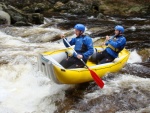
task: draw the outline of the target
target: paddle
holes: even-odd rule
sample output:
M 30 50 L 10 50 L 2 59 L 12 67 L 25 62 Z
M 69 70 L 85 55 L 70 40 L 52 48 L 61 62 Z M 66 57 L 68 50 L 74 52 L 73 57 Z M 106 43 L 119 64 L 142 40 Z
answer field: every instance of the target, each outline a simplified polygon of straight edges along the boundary
M 84 59 L 80 59 L 86 67 L 90 72 L 92 77 L 100 88 L 103 88 L 104 84 L 104 83 L 100 78 L 94 71 L 89 68 L 83 60 Z M 71 46 L 65 38 L 64 37 L 65 42 L 70 46 L 75 53 L 76 55 L 77 53 Z

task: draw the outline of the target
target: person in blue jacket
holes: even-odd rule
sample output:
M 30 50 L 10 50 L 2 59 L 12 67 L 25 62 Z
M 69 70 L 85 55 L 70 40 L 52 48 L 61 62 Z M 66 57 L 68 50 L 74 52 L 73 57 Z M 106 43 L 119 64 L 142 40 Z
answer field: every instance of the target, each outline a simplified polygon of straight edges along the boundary
M 85 30 L 85 26 L 82 24 L 77 24 L 73 27 L 75 28 L 75 33 L 77 37 L 71 39 L 71 41 L 69 41 L 69 44 L 71 45 L 75 45 L 74 48 L 74 49 L 77 53 L 78 54 L 74 53 L 73 54 L 72 56 L 67 58 L 67 59 L 62 60 L 60 63 L 63 67 L 68 68 L 80 68 L 84 67 L 84 65 L 80 59 L 84 59 L 82 60 L 86 63 L 89 57 L 93 54 L 94 50 L 93 47 L 93 43 L 91 37 L 87 36 L 83 34 Z M 66 43 L 64 39 L 63 39 L 64 45 L 67 47 L 69 47 L 69 45 Z M 66 37 L 63 35 L 62 34 L 61 38 L 64 38 Z
M 106 37 L 105 43 L 106 47 L 106 49 L 104 51 L 96 53 L 96 62 L 97 64 L 101 64 L 111 62 L 116 58 L 117 58 L 120 51 L 122 51 L 125 46 L 126 42 L 126 39 L 123 35 L 124 31 L 124 27 L 119 25 L 118 24 L 115 28 L 115 35 L 111 37 L 107 36 Z

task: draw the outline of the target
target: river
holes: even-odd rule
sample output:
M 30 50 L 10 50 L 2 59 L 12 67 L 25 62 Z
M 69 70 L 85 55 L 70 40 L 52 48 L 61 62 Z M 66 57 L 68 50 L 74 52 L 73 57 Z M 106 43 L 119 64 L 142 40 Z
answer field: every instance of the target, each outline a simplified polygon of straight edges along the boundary
M 150 17 L 111 17 L 107 16 L 106 19 L 98 19 L 93 16 L 81 16 L 66 14 L 57 14 L 52 16 L 46 17 L 43 25 L 36 25 L 29 27 L 0 26 L 0 92 L 0 113 L 150 113 Z M 71 32 L 70 38 L 76 36 L 72 33 L 73 27 L 76 23 L 82 23 L 87 26 L 86 33 L 92 37 L 95 45 L 99 45 L 100 41 L 102 41 L 106 35 L 112 35 L 114 31 L 114 26 L 118 24 L 124 25 L 125 29 L 125 36 L 127 39 L 127 43 L 126 47 L 130 52 L 130 56 L 128 61 L 125 67 L 117 73 L 111 73 L 107 75 L 103 78 L 105 85 L 103 89 L 99 89 L 99 87 L 93 82 L 86 83 L 75 85 L 60 85 L 56 84 L 38 70 L 37 59 L 38 54 L 47 51 L 65 48 L 63 44 L 61 39 L 59 39 L 59 35 L 66 32 Z

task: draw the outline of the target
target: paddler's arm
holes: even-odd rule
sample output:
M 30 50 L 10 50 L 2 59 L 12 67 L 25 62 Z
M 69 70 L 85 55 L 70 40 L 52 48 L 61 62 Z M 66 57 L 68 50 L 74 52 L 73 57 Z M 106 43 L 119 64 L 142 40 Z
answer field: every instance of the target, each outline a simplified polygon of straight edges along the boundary
M 66 42 L 64 39 L 64 37 L 67 41 L 67 37 L 66 39 L 64 34 L 62 34 L 61 37 L 63 40 L 63 42 L 66 47 L 70 47 Z M 75 38 L 72 38 L 70 42 L 68 41 L 70 45 L 74 45 L 75 43 Z
M 105 42 L 105 45 L 108 45 L 109 42 L 107 42 L 111 39 L 110 38 L 107 34 L 104 44 Z
M 119 39 L 115 41 L 111 40 L 108 40 L 108 44 L 109 44 L 114 47 L 117 48 L 118 48 L 123 45 L 126 41 L 125 38 L 119 38 Z
M 107 34 L 104 44 L 107 46 L 109 42 L 107 41 L 109 41 L 115 37 L 115 35 L 111 36 L 108 36 Z
M 86 59 L 88 59 L 90 55 L 91 56 L 94 52 L 93 43 L 91 38 L 87 38 L 86 41 L 86 45 L 88 50 L 83 54 L 83 57 Z

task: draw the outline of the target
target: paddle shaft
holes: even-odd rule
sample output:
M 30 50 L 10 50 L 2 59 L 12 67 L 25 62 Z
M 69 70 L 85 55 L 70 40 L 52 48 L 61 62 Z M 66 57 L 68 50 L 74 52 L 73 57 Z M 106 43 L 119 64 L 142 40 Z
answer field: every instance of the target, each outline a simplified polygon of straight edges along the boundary
M 90 72 L 93 78 L 97 84 L 100 88 L 103 88 L 104 84 L 103 82 L 95 72 L 89 68 L 83 60 L 84 59 L 80 59 Z M 71 46 L 65 38 L 64 37 L 65 42 L 70 46 L 75 53 L 76 54 L 78 53 L 74 50 L 75 49 L 71 47 Z
M 65 42 L 70 46 L 77 56 L 77 53 L 71 46 L 65 38 L 64 37 Z M 84 59 L 80 59 L 85 66 L 89 69 L 89 68 L 83 60 Z

